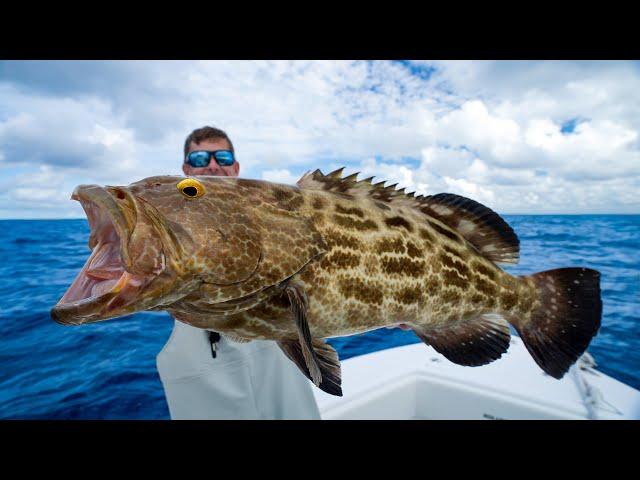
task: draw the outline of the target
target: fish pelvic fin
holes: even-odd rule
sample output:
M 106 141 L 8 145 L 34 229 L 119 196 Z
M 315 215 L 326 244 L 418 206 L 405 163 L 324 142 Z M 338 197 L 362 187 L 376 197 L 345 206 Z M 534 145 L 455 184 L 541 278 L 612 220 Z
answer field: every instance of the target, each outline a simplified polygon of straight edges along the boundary
M 597 333 L 601 325 L 602 305 L 600 286 L 600 275 L 598 271 L 586 268 L 562 268 L 537 273 L 523 278 L 531 278 L 537 289 L 539 301 L 539 307 L 533 311 L 528 321 L 517 319 L 509 319 L 515 328 L 535 361 L 545 372 L 556 379 L 560 379 L 586 350 L 592 339 Z
M 418 326 L 411 326 L 415 333 L 424 343 L 431 346 L 438 352 L 454 363 L 466 366 L 480 366 L 493 362 L 499 358 L 507 351 L 510 341 L 510 331 L 507 321 L 498 314 L 482 314 L 472 319 L 461 321 L 454 324 L 438 327 L 426 328 Z
M 334 348 L 323 340 L 315 339 L 312 342 L 313 351 L 317 359 L 317 364 L 320 370 L 321 376 L 320 384 L 317 386 L 326 393 L 336 396 L 342 396 L 341 381 L 341 369 L 338 355 Z M 305 376 L 313 381 L 303 354 L 301 343 L 295 338 L 290 340 L 282 340 L 277 343 L 288 358 L 294 362 Z
M 285 292 L 288 296 L 298 331 L 299 337 L 299 342 L 301 346 L 301 351 L 311 379 L 316 386 L 319 386 L 322 380 L 322 376 L 318 358 L 313 348 L 312 339 L 306 315 L 307 307 L 307 298 L 305 292 L 301 287 L 293 285 L 289 285 L 285 288 Z
M 291 284 L 284 288 L 289 299 L 298 331 L 298 339 L 282 340 L 278 342 L 285 355 L 295 363 L 306 377 L 322 390 L 333 395 L 342 396 L 340 363 L 337 352 L 328 344 L 322 340 L 316 340 L 312 339 L 307 319 L 307 298 L 303 289 L 299 286 Z

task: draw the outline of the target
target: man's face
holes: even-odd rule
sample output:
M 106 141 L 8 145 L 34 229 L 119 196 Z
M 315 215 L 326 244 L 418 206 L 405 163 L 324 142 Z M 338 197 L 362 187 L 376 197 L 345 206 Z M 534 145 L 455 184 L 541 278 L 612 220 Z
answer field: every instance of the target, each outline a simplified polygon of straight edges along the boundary
M 207 167 L 197 168 L 193 167 L 189 164 L 183 162 L 183 171 L 185 175 L 190 176 L 204 175 L 221 176 L 229 176 L 236 177 L 239 173 L 239 164 L 237 160 L 230 166 L 220 166 L 212 157 L 210 163 Z M 207 139 L 197 144 L 192 141 L 190 144 L 188 153 L 200 150 L 210 151 L 221 150 L 230 150 L 230 144 L 224 139 Z

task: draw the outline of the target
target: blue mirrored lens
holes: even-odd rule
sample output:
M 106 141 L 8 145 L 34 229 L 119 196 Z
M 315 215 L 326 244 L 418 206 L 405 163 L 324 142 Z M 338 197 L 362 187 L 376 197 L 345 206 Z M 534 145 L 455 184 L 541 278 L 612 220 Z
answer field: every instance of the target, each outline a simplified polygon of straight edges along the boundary
M 205 167 L 209 165 L 210 159 L 210 153 L 205 151 L 195 151 L 188 154 L 188 161 L 191 166 L 198 168 Z
M 234 159 L 233 154 L 231 151 L 218 151 L 214 153 L 216 161 L 221 165 L 224 166 L 229 166 L 233 164 L 234 163 Z

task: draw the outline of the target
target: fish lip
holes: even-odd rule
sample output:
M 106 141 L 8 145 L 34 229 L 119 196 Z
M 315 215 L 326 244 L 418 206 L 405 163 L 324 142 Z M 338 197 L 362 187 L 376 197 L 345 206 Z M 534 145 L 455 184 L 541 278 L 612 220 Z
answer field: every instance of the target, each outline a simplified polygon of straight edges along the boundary
M 94 258 L 95 249 L 67 291 L 50 312 L 52 319 L 62 325 L 77 325 L 94 322 L 125 314 L 130 312 L 117 313 L 121 308 L 114 312 L 109 311 L 110 302 L 118 297 L 119 292 L 133 279 L 137 284 L 136 288 L 138 293 L 159 275 L 138 275 L 131 273 L 131 265 L 128 248 L 128 240 L 133 229 L 115 198 L 107 189 L 96 185 L 79 185 L 73 192 L 71 199 L 79 201 L 83 207 L 91 229 L 89 244 L 90 248 L 100 245 L 102 229 L 112 227 L 118 237 L 119 243 L 120 266 L 123 271 L 115 286 L 111 286 L 109 291 L 86 297 L 63 301 L 72 290 L 81 276 L 85 276 L 90 262 Z M 120 307 L 127 307 L 136 301 L 137 294 L 131 299 L 121 303 Z M 78 287 L 82 294 L 86 294 L 86 288 Z M 106 224 L 104 214 L 106 214 L 111 224 Z M 129 201 L 131 196 L 124 195 Z M 115 287 L 122 284 L 120 288 Z

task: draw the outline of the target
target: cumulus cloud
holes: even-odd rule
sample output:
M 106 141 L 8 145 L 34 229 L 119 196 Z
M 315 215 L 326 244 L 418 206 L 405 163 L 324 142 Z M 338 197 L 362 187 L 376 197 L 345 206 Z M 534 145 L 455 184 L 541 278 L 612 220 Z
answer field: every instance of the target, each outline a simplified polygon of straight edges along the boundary
M 269 170 L 263 171 L 262 175 L 262 179 L 276 183 L 281 183 L 286 184 L 295 185 L 301 175 L 296 176 L 291 173 L 288 169 L 277 169 L 275 170 Z
M 39 207 L 49 215 L 65 216 L 78 211 L 63 202 L 77 183 L 126 184 L 149 175 L 180 173 L 183 140 L 192 129 L 208 124 L 223 128 L 231 135 L 244 176 L 292 184 L 308 169 L 320 168 L 326 172 L 342 166 L 426 194 L 447 191 L 472 197 L 503 213 L 604 212 L 640 212 L 640 138 L 640 96 L 640 69 L 635 62 L 443 62 L 285 61 L 35 62 L 0 62 L 0 196 L 5 204 L 0 216 L 23 209 L 26 215 L 34 215 Z

